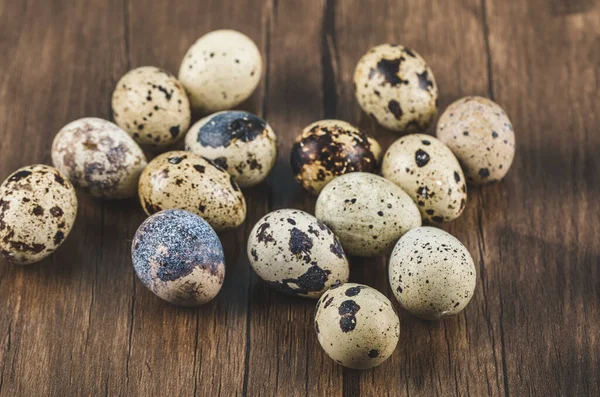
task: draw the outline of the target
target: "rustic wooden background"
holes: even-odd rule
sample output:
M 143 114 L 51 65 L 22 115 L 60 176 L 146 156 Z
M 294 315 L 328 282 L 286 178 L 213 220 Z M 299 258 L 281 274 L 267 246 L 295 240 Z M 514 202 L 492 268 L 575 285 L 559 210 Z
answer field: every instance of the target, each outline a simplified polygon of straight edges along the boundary
M 119 77 L 132 67 L 156 65 L 176 73 L 185 51 L 200 35 L 217 28 L 236 28 L 253 38 L 265 56 L 265 73 L 258 91 L 242 107 L 265 117 L 280 137 L 280 158 L 267 183 L 245 192 L 250 212 L 244 226 L 222 235 L 227 261 L 227 274 L 223 290 L 213 302 L 195 310 L 175 307 L 156 299 L 136 278 L 130 260 L 130 241 L 144 215 L 136 200 L 102 202 L 79 194 L 80 208 L 75 228 L 61 250 L 38 265 L 19 267 L 0 262 L 0 396 L 81 395 L 281 396 L 556 395 L 584 396 L 600 394 L 600 147 L 600 3 L 595 0 L 400 0 L 390 1 L 340 0 L 182 0 L 174 1 L 128 0 L 66 1 L 0 0 L 0 180 L 24 164 L 51 163 L 49 148 L 54 135 L 65 123 L 84 116 L 111 117 L 110 94 Z M 432 65 L 441 93 L 440 109 L 468 94 L 488 95 L 504 107 L 514 122 L 518 151 L 511 171 L 502 183 L 481 190 L 472 188 L 464 215 L 446 228 L 466 244 L 475 259 L 479 278 L 474 298 L 463 314 L 440 323 L 423 322 L 401 312 L 401 340 L 393 356 L 379 368 L 362 372 L 345 369 L 333 363 L 322 351 L 311 327 L 314 301 L 294 299 L 272 291 L 251 272 L 245 252 L 246 237 L 256 220 L 272 209 L 294 207 L 312 211 L 315 202 L 294 183 L 287 158 L 294 138 L 306 124 L 325 117 L 349 120 L 376 136 L 386 148 L 398 136 L 379 128 L 362 114 L 352 95 L 352 72 L 358 59 L 371 45 L 393 41 L 417 49 Z M 352 279 L 385 291 L 391 298 L 383 259 L 352 260 Z

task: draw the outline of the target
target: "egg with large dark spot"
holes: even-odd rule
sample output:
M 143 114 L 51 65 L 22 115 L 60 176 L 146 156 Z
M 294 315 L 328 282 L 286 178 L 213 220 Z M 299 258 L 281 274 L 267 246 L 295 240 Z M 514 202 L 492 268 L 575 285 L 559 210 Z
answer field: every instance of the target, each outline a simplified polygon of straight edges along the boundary
M 317 298 L 333 285 L 346 282 L 349 276 L 349 264 L 340 242 L 328 227 L 306 212 L 292 209 L 282 209 L 267 214 L 256 223 L 249 235 L 247 246 L 248 256 L 252 267 L 257 274 L 271 286 L 278 290 L 291 295 L 304 297 Z
M 54 166 L 68 177 L 74 186 L 95 197 L 111 199 L 120 199 L 132 197 L 136 194 L 138 182 L 141 173 L 147 164 L 146 158 L 142 150 L 134 140 L 123 130 L 109 121 L 97 118 L 82 118 L 68 124 L 60 130 L 53 141 L 52 150 L 52 159 Z
M 237 184 L 228 173 L 210 161 L 194 153 L 183 151 L 170 151 L 162 154 L 153 159 L 144 170 L 139 181 L 139 197 L 143 208 L 148 215 L 167 209 L 184 209 L 201 216 L 217 231 L 234 228 L 243 223 L 246 215 L 246 204 L 244 196 Z
M 173 209 L 156 213 L 144 221 L 137 230 L 132 245 L 132 259 L 135 271 L 143 284 L 159 297 L 173 304 L 184 306 L 196 306 L 204 304 L 213 299 L 218 293 L 222 286 L 225 274 L 224 254 L 221 243 L 216 233 L 206 221 L 199 216 L 184 210 Z
M 423 134 L 411 134 L 396 140 L 388 149 L 383 158 L 381 171 L 383 176 L 397 185 L 409 194 L 421 212 L 423 219 L 436 223 L 452 221 L 462 214 L 467 202 L 467 190 L 465 177 L 458 161 L 450 149 L 439 140 L 431 136 Z
M 20 169 L 11 174 L 0 186 L 0 251 L 5 258 L 12 263 L 20 265 L 25 265 L 37 262 L 50 255 L 62 244 L 69 234 L 75 221 L 77 210 L 77 198 L 74 188 L 66 176 L 54 168 L 46 165 L 31 165 Z
M 390 285 L 397 299 L 404 308 L 414 315 L 427 320 L 439 320 L 458 313 L 463 310 L 472 298 L 476 284 L 476 271 L 472 257 L 465 246 L 456 238 L 443 230 L 432 227 L 421 227 L 412 230 L 404 235 L 396 244 L 389 261 L 389 275 Z
M 355 95 L 362 109 L 384 127 L 397 131 L 410 131 L 417 132 L 425 130 L 433 121 L 437 113 L 438 88 L 432 70 L 423 58 L 414 51 L 399 45 L 382 44 L 372 48 L 359 60 L 355 70 L 354 77 Z
M 277 155 L 277 138 L 271 127 L 261 118 L 251 113 L 243 111 L 225 111 L 213 114 L 198 121 L 191 127 L 186 136 L 185 146 L 187 150 L 211 160 L 227 171 L 236 181 L 240 187 L 244 188 L 253 186 L 263 181 L 268 175 L 275 163 Z
M 367 172 L 374 173 L 378 171 L 378 166 L 381 154 L 381 148 L 376 140 L 368 136 L 349 123 L 339 120 L 320 120 L 306 127 L 297 139 L 291 151 L 291 165 L 295 178 L 306 190 L 315 195 L 319 194 L 325 185 L 337 176 L 352 172 Z
M 225 29 L 210 32 L 199 38 L 188 50 L 180 66 L 178 76 L 188 93 L 192 107 L 203 114 L 234 108 L 248 98 L 254 91 L 258 85 L 262 74 L 262 58 L 259 50 L 256 45 L 249 37 L 238 31 Z
M 190 104 L 183 85 L 170 73 L 157 67 L 146 66 L 134 69 L 122 76 L 116 86 L 112 96 L 112 103 L 113 115 L 116 123 L 133 137 L 139 144 L 147 147 L 163 149 L 181 140 L 190 123 Z
M 421 226 L 421 218 L 419 210 L 408 194 L 395 184 L 377 175 L 366 173 L 358 172 L 340 176 L 329 183 L 321 192 L 316 203 L 315 216 L 333 230 L 340 240 L 345 250 L 349 255 L 362 256 L 371 256 L 388 255 L 399 238 L 410 229 Z
M 391 303 L 387 297 L 375 289 L 365 285 L 352 283 L 347 283 L 331 289 L 324 294 L 317 303 L 314 320 L 315 329 L 319 343 L 329 357 L 344 366 L 356 369 L 368 369 L 379 365 L 389 358 L 394 351 L 399 340 L 400 328 L 399 319 Z
M 487 185 L 501 180 L 511 167 L 515 153 L 515 136 L 512 124 L 505 111 L 497 104 L 488 98 L 478 97 L 465 97 L 451 104 L 441 116 L 437 126 L 437 137 L 451 149 L 461 164 L 468 182 L 475 185 Z

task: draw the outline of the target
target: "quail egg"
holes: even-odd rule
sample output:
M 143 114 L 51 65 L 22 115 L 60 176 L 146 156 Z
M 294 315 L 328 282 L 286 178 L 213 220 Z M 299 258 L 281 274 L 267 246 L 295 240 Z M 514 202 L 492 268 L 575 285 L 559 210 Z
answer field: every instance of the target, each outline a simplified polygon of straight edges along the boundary
M 468 183 L 476 185 L 485 185 L 499 181 L 506 175 L 512 163 L 515 152 L 515 137 L 512 124 L 504 110 L 497 104 L 489 99 L 481 97 L 465 97 L 451 104 L 441 116 L 437 126 L 437 137 L 451 149 L 461 164 Z
M 277 155 L 277 138 L 271 127 L 261 118 L 253 114 L 242 111 L 226 111 L 213 114 L 202 119 L 193 125 L 186 135 L 185 145 L 187 150 L 211 160 L 231 174 L 240 187 L 244 188 L 253 186 L 263 181 L 268 175 L 275 163 Z
M 178 141 L 188 129 L 190 122 L 190 107 L 188 98 L 183 86 L 171 73 L 156 67 L 147 66 L 134 69 L 125 74 L 118 82 L 112 96 L 112 106 L 114 118 L 117 124 L 134 138 L 141 145 L 157 148 L 162 148 L 172 145 Z
M 411 131 L 416 132 L 425 130 L 433 121 L 437 112 L 438 88 L 432 71 L 424 59 L 415 51 L 400 45 L 383 44 L 372 48 L 359 60 L 354 75 L 355 96 L 362 109 L 384 127 L 397 131 Z
M 250 233 L 247 244 L 248 256 L 252 267 L 257 274 L 271 286 L 287 294 L 304 297 L 317 298 L 335 283 L 342 283 L 347 281 L 349 276 L 349 265 L 345 254 L 337 238 L 330 229 L 311 215 L 303 211 L 291 209 L 283 209 L 269 213 L 258 221 Z
M 188 211 L 177 209 L 172 209 L 159 212 L 146 219 L 137 230 L 132 245 L 132 259 L 135 271 L 143 284 L 159 297 L 173 304 L 185 306 L 196 306 L 204 304 L 213 299 L 218 293 L 222 286 L 225 274 L 224 254 L 220 240 L 210 225 L 199 216 Z
M 328 226 L 340 240 L 344 249 L 349 255 L 362 256 L 376 256 L 389 254 L 397 240 L 410 229 L 421 226 L 421 218 L 419 210 L 409 195 L 393 183 L 377 175 L 367 173 L 357 172 L 338 177 L 325 186 L 318 197 L 315 210 L 316 217 Z
M 467 198 L 467 193 L 465 179 L 461 167 L 450 149 L 437 139 L 428 135 L 420 134 L 412 134 L 400 138 L 391 145 L 384 156 L 382 164 L 382 176 L 399 186 L 407 192 L 417 204 L 421 212 L 423 219 L 438 223 L 451 221 L 457 218 L 464 210 Z
M 69 178 L 74 186 L 95 197 L 111 199 L 119 199 L 131 197 L 136 194 L 139 176 L 147 164 L 144 153 L 134 140 L 124 131 L 116 125 L 106 120 L 95 118 L 82 118 L 68 124 L 60 130 L 53 141 L 52 150 L 52 160 L 55 167 Z
M 246 214 L 246 206 L 245 199 L 237 184 L 228 173 L 208 160 L 191 152 L 179 151 L 173 151 L 159 155 L 151 161 L 141 175 L 139 182 L 139 195 L 142 206 L 148 215 L 167 209 L 184 209 L 201 216 L 217 231 L 237 227 L 244 221 Z
M 297 139 L 291 151 L 291 167 L 297 181 L 310 193 L 317 195 L 329 181 L 342 174 L 359 171 L 368 172 L 377 172 L 382 149 L 376 140 L 363 133 L 349 123 L 339 120 L 322 120 L 308 125 Z
M 458 313 L 463 310 L 472 298 L 476 283 L 476 271 L 472 258 L 465 246 L 457 239 L 448 233 L 440 229 L 432 227 L 421 227 L 412 230 L 405 234 L 397 243 L 392 253 L 389 263 L 389 278 L 391 287 L 397 299 L 404 308 L 414 315 L 427 320 L 439 320 Z
M 262 71 L 262 59 L 259 50 L 253 41 L 245 35 L 237 31 L 231 30 L 215 30 L 203 36 L 194 43 L 186 53 L 179 70 L 179 79 L 185 87 L 189 95 L 192 107 L 202 113 L 206 114 L 235 107 L 248 98 L 258 86 Z
M 315 312 L 314 325 L 319 343 L 329 357 L 345 367 L 356 369 L 368 369 L 379 365 L 389 358 L 394 351 L 399 340 L 400 328 L 399 319 L 391 303 L 386 296 L 375 289 L 362 284 L 349 283 L 334 286 L 321 297 L 317 303 Z
M 31 264 L 39 261 L 51 254 L 61 245 L 68 235 L 75 221 L 77 210 L 77 198 L 73 186 L 63 174 L 54 168 L 46 165 L 32 165 L 21 168 L 10 175 L 0 186 L 0 251 L 7 260 L 14 264 L 23 265 Z

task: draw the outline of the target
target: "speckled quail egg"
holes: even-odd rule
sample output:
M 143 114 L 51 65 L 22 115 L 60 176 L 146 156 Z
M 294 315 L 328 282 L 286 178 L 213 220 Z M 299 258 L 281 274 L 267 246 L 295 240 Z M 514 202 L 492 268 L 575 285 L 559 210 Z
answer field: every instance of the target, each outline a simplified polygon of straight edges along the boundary
M 421 227 L 412 230 L 405 234 L 397 243 L 392 253 L 389 263 L 389 278 L 391 287 L 397 299 L 404 308 L 414 315 L 427 320 L 438 320 L 448 316 L 454 315 L 462 311 L 472 298 L 476 284 L 476 271 L 472 258 L 465 246 L 457 239 L 448 233 L 440 229 L 432 227 Z
M 237 31 L 231 30 L 217 30 L 204 35 L 195 42 L 186 53 L 179 70 L 179 79 L 185 87 L 189 95 L 192 107 L 205 114 L 233 108 L 248 98 L 258 86 L 262 72 L 262 58 L 259 50 L 253 41 L 245 35 Z
M 244 221 L 246 214 L 246 204 L 244 196 L 231 176 L 225 171 L 208 160 L 191 152 L 179 151 L 173 151 L 159 155 L 150 162 L 141 175 L 139 182 L 139 195 L 142 206 L 148 215 L 167 209 L 184 209 L 201 216 L 217 231 L 237 227 Z
M 291 167 L 297 181 L 310 193 L 317 195 L 329 181 L 342 174 L 359 171 L 366 172 L 377 172 L 381 153 L 381 148 L 377 141 L 363 133 L 349 123 L 339 120 L 322 120 L 311 124 L 304 129 L 291 150 Z
M 347 258 L 339 241 L 329 228 L 308 213 L 293 209 L 281 209 L 270 213 L 259 220 L 250 233 L 247 244 L 248 256 L 252 267 L 257 274 L 271 286 L 282 292 L 296 296 L 315 298 L 319 297 L 329 288 L 336 283 L 342 283 L 347 281 L 349 276 L 349 266 Z
M 515 137 L 512 124 L 504 110 L 497 104 L 489 99 L 481 97 L 465 97 L 451 104 L 441 116 L 437 126 L 437 137 L 451 149 L 461 164 L 468 183 L 476 185 L 485 185 L 499 181 L 506 175 L 512 163 L 515 152 Z
M 467 196 L 466 182 L 460 165 L 451 150 L 436 138 L 422 134 L 412 134 L 400 138 L 391 145 L 384 156 L 382 164 L 382 175 L 396 184 L 406 191 L 418 205 L 423 219 L 438 223 L 451 221 L 457 218 L 463 211 L 466 204 Z
M 177 142 L 188 128 L 190 123 L 190 106 L 188 98 L 183 86 L 171 73 L 156 67 L 147 66 L 134 69 L 125 74 L 118 82 L 112 96 L 112 106 L 114 118 L 117 124 L 134 138 L 139 144 L 155 148 L 163 148 Z
M 157 296 L 173 304 L 185 306 L 198 306 L 212 300 L 218 293 L 222 286 L 225 274 L 225 266 L 222 245 L 217 235 L 207 222 L 197 215 L 187 211 L 178 209 L 172 209 L 157 213 L 146 219 L 139 227 L 132 243 L 132 259 L 135 270 L 140 280 Z
M 32 165 L 21 168 L 10 175 L 0 186 L 0 251 L 7 260 L 14 264 L 23 265 L 31 264 L 39 261 L 51 254 L 60 246 L 68 235 L 75 221 L 77 210 L 77 197 L 73 186 L 63 174 L 54 168 L 46 165 Z
M 241 188 L 251 187 L 263 181 L 268 175 L 275 163 L 277 155 L 277 138 L 271 127 L 261 118 L 253 114 L 242 111 L 226 111 L 213 114 L 200 120 L 191 127 L 186 136 L 185 145 L 187 150 L 211 160 L 230 173 Z
M 360 59 L 355 70 L 354 77 L 355 95 L 362 109 L 384 127 L 397 131 L 411 131 L 416 132 L 425 130 L 435 118 L 437 111 L 438 88 L 432 71 L 424 59 L 415 51 L 400 45 L 383 44 L 372 48 Z
M 318 340 L 328 356 L 343 366 L 356 369 L 368 369 L 379 365 L 389 358 L 394 351 L 399 340 L 400 328 L 399 319 L 391 303 L 386 296 L 375 289 L 362 284 L 349 283 L 334 286 L 321 297 L 317 303 L 315 312 L 314 325 Z
M 68 124 L 60 130 L 53 141 L 52 150 L 52 158 L 54 166 L 68 177 L 74 186 L 95 197 L 111 199 L 119 199 L 131 197 L 136 194 L 139 176 L 147 163 L 144 153 L 134 140 L 123 130 L 109 121 L 97 118 L 82 118 Z
M 318 197 L 315 210 L 316 217 L 328 226 L 340 240 L 344 249 L 349 255 L 362 256 L 376 256 L 389 254 L 397 240 L 410 229 L 421 226 L 421 218 L 419 210 L 409 195 L 393 183 L 379 176 L 367 173 L 358 172 L 340 176 L 327 184 Z

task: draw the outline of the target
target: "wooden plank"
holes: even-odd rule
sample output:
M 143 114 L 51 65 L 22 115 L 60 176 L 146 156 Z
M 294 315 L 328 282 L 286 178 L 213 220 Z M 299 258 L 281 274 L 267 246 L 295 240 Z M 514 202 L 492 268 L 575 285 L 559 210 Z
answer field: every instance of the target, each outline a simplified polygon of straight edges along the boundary
M 503 395 L 503 382 L 499 319 L 498 285 L 487 278 L 485 268 L 490 258 L 481 255 L 479 248 L 483 242 L 479 220 L 482 209 L 479 190 L 471 189 L 467 208 L 461 218 L 449 225 L 443 226 L 467 246 L 474 257 L 480 277 L 474 298 L 463 314 L 438 324 L 420 321 L 401 310 L 401 337 L 397 350 L 390 360 L 377 369 L 363 372 L 345 370 L 345 384 L 360 384 L 360 395 L 475 395 Z M 359 1 L 345 2 L 337 7 L 336 34 L 336 48 L 339 60 L 337 79 L 340 92 L 337 111 L 339 117 L 356 123 L 376 137 L 385 149 L 400 135 L 383 129 L 361 112 L 354 99 L 352 83 L 354 68 L 359 58 L 372 46 L 386 42 L 398 43 L 416 50 L 430 63 L 440 90 L 440 112 L 451 102 L 465 95 L 488 95 L 488 69 L 482 8 L 479 0 L 458 2 L 445 1 L 423 2 L 400 1 L 383 3 L 376 9 L 369 4 Z M 353 269 L 352 277 L 386 292 L 389 298 L 395 301 L 387 282 L 387 268 L 384 260 L 379 259 L 373 267 L 373 260 L 362 260 Z M 434 125 L 427 132 L 434 134 Z M 354 395 L 359 395 L 353 386 Z
M 0 359 L 0 394 L 8 396 L 88 394 L 92 390 L 114 392 L 120 382 L 119 374 L 124 373 L 128 331 L 130 296 L 120 291 L 131 287 L 131 268 L 126 254 L 128 250 L 125 240 L 131 231 L 117 222 L 121 216 L 127 224 L 129 210 L 98 202 L 79 194 L 79 215 L 71 236 L 56 253 L 39 264 L 27 267 L 0 265 L 0 299 L 3 303 L 1 330 L 3 340 Z M 59 1 L 44 2 L 24 1 L 20 2 L 3 2 L 0 40 L 3 56 L 0 84 L 0 125 L 3 131 L 1 172 L 2 179 L 16 168 L 33 163 L 50 163 L 50 145 L 55 134 L 67 122 L 83 116 L 108 117 L 111 90 L 122 69 L 124 56 L 122 6 L 120 1 L 113 1 L 71 4 L 68 9 Z
M 145 395 L 160 393 L 167 390 L 174 395 L 220 395 L 227 396 L 242 395 L 246 386 L 247 364 L 246 356 L 249 265 L 246 254 L 245 235 L 262 214 L 266 213 L 265 188 L 259 187 L 244 192 L 247 200 L 248 216 L 246 224 L 236 231 L 227 232 L 220 235 L 226 255 L 226 276 L 224 286 L 214 302 L 198 309 L 179 309 L 159 301 L 136 280 L 135 303 L 132 314 L 136 322 L 131 338 L 130 376 L 135 380 L 128 388 L 129 393 Z M 267 6 L 257 1 L 184 1 L 159 3 L 145 0 L 130 0 L 128 7 L 129 44 L 132 68 L 144 65 L 156 65 L 177 74 L 180 62 L 188 48 L 202 35 L 212 30 L 226 28 L 239 30 L 255 41 L 261 50 L 265 54 Z M 263 82 L 257 91 L 241 108 L 258 114 L 262 113 L 265 86 Z
M 289 153 L 293 142 L 304 126 L 323 117 L 322 66 L 321 47 L 322 43 L 323 5 L 319 2 L 278 2 L 269 2 L 269 12 L 266 24 L 269 28 L 267 94 L 265 101 L 265 116 L 278 135 L 279 143 L 279 154 L 276 166 L 267 181 L 268 195 L 263 196 L 263 200 L 268 198 L 270 210 L 284 208 L 297 208 L 313 213 L 315 199 L 309 196 L 295 183 L 289 164 Z M 249 396 L 260 395 L 342 395 L 342 370 L 331 362 L 323 353 L 314 334 L 312 323 L 315 301 L 291 298 L 274 291 L 252 274 L 249 299 L 249 356 L 246 392 Z
M 500 193 L 485 190 L 482 223 L 485 230 L 487 256 L 500 258 L 488 274 L 499 285 L 501 316 L 498 320 L 502 330 L 505 393 L 513 395 L 598 395 L 600 367 L 598 358 L 600 313 L 598 303 L 600 254 L 596 237 L 600 230 L 600 203 L 596 199 L 600 168 L 597 152 L 600 147 L 598 79 L 600 23 L 600 5 L 597 1 L 584 13 L 557 13 L 551 2 L 541 0 L 528 2 L 486 0 L 486 18 L 489 29 L 489 44 L 493 75 L 492 85 L 495 98 L 513 118 L 518 142 L 515 164 Z

